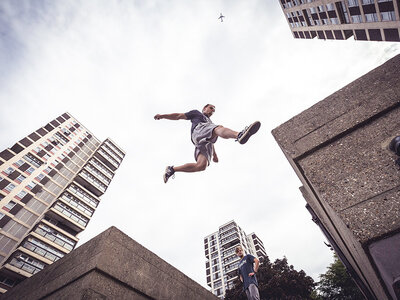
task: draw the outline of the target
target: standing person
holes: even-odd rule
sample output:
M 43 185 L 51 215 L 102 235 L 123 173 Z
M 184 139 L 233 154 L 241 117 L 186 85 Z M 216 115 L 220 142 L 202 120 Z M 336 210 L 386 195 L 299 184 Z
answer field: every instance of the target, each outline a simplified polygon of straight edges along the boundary
M 237 256 L 241 259 L 239 263 L 238 268 L 240 279 L 243 283 L 243 289 L 246 293 L 248 300 L 260 300 L 258 285 L 257 279 L 255 274 L 257 273 L 259 266 L 259 260 L 254 256 L 249 254 L 245 255 L 243 249 L 239 244 L 235 250 Z
M 213 124 L 210 118 L 215 111 L 215 106 L 211 104 L 206 104 L 201 112 L 197 110 L 192 110 L 186 113 L 158 114 L 154 116 L 155 120 L 165 119 L 172 120 L 190 120 L 192 124 L 191 129 L 191 139 L 195 147 L 195 163 L 189 163 L 179 166 L 167 166 L 164 175 L 164 182 L 166 183 L 171 176 L 176 172 L 197 172 L 205 170 L 210 163 L 211 157 L 216 164 L 218 161 L 218 157 L 215 151 L 214 143 L 216 142 L 218 137 L 226 139 L 235 139 L 241 144 L 245 144 L 251 136 L 259 130 L 261 124 L 258 120 L 240 132 L 237 132 L 223 126 Z

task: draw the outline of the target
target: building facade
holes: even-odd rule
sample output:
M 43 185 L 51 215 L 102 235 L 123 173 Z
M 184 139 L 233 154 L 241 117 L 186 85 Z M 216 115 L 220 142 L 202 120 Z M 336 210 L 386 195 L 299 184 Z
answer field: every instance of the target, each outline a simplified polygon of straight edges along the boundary
M 399 33 L 400 25 L 399 9 L 400 5 L 400 0 L 280 0 L 280 3 L 292 33 L 295 38 L 310 39 L 317 37 L 320 39 L 330 39 L 343 40 L 353 36 L 355 40 L 386 41 L 400 41 Z
M 35 274 L 73 250 L 78 241 L 77 235 L 85 229 L 100 201 L 100 196 L 105 193 L 114 175 L 125 155 L 124 151 L 109 139 L 101 142 L 80 123 L 68 113 L 63 114 L 16 143 L 12 147 L 0 152 L 0 292 L 4 293 L 22 280 Z
M 234 285 L 234 281 L 238 275 L 237 270 L 238 264 L 240 259 L 236 256 L 235 250 L 236 246 L 241 245 L 246 254 L 251 254 L 260 259 L 266 257 L 266 252 L 262 242 L 254 232 L 248 235 L 238 226 L 236 222 L 233 220 L 219 227 L 218 231 L 209 235 L 204 238 L 204 244 L 206 260 L 206 271 L 207 283 L 212 290 L 210 291 L 222 299 L 225 294 L 226 290 L 230 289 Z
M 364 295 L 367 300 L 400 300 L 400 195 L 399 180 L 400 176 L 399 157 L 390 149 L 391 141 L 400 135 L 400 54 L 361 77 L 274 129 L 272 133 L 287 159 L 302 183 L 301 191 L 307 203 L 306 208 L 333 248 Z

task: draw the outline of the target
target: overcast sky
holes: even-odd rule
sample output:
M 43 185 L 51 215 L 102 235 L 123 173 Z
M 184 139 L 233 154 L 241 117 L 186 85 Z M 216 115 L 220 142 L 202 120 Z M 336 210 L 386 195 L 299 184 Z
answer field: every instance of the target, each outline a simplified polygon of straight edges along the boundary
M 324 244 L 325 239 L 304 207 L 306 203 L 299 190 L 300 182 L 271 135 L 271 130 L 400 52 L 399 43 L 346 41 L 299 40 L 293 38 L 278 0 L 217 1 L 152 0 L 44 1 L 1 0 L 0 5 L 0 150 L 6 148 L 66 111 L 70 113 L 102 141 L 110 136 L 127 154 L 87 228 L 80 236 L 81 244 L 113 225 L 199 283 L 206 287 L 205 262 L 203 238 L 216 231 L 220 225 L 234 219 L 247 234 L 254 232 L 262 239 L 271 261 L 286 256 L 298 271 L 302 269 L 316 280 L 332 261 L 332 253 Z M 212 118 L 213 122 L 239 131 L 257 119 L 262 123 L 260 131 L 245 145 L 239 145 L 232 140 L 218 140 L 216 147 L 220 162 L 212 164 L 205 172 L 194 174 L 176 174 L 176 178 L 164 185 L 162 178 L 165 167 L 194 161 L 188 121 L 153 120 L 156 113 L 186 112 L 193 109 L 200 109 L 207 103 L 215 104 L 216 112 Z M 221 11 L 226 17 L 222 23 L 217 19 Z

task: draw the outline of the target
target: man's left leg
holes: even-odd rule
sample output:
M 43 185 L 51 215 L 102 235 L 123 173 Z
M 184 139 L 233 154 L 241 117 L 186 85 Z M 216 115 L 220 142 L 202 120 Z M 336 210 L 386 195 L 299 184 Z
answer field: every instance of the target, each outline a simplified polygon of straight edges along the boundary
M 258 288 L 255 284 L 250 284 L 248 288 L 246 290 L 246 295 L 248 299 L 249 300 L 260 300 L 260 298 Z

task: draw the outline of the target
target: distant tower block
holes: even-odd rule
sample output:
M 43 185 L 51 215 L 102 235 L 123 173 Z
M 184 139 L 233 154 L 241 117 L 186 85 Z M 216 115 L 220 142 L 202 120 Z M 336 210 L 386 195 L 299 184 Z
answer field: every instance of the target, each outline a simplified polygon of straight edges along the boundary
M 272 133 L 303 184 L 301 190 L 307 202 L 307 208 L 365 295 L 369 299 L 399 299 L 400 261 L 400 170 L 396 162 L 398 156 L 388 147 L 393 138 L 400 135 L 400 55 L 365 75 L 273 130 Z
M 110 139 L 101 142 L 80 123 L 68 113 L 64 113 L 19 141 L 10 148 L 0 152 L 0 294 L 5 292 L 24 279 L 30 277 L 64 256 L 73 250 L 78 241 L 77 235 L 85 229 L 100 202 L 100 197 L 105 193 L 124 157 L 125 153 Z
M 240 260 L 235 252 L 235 248 L 240 245 L 241 245 L 246 254 L 251 254 L 260 259 L 267 257 L 263 243 L 254 232 L 248 235 L 244 232 L 234 220 L 232 220 L 220 226 L 217 232 L 212 233 L 204 238 L 204 246 L 206 259 L 206 269 L 207 283 L 210 287 L 212 293 L 222 299 L 225 295 L 226 291 L 234 286 L 234 282 L 238 275 L 238 265 Z

